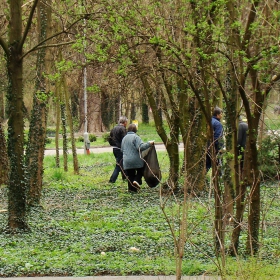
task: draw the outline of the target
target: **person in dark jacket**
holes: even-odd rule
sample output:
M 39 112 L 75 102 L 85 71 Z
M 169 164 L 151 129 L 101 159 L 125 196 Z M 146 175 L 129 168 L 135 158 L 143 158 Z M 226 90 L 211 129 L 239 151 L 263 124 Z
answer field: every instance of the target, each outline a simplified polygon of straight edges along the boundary
M 213 131 L 213 137 L 214 143 L 210 143 L 208 146 L 208 150 L 206 156 L 206 169 L 207 173 L 208 171 L 211 167 L 212 164 L 210 151 L 209 147 L 210 145 L 214 145 L 214 148 L 216 155 L 217 156 L 219 152 L 223 147 L 223 143 L 222 139 L 223 135 L 223 127 L 221 123 L 221 120 L 223 112 L 221 108 L 217 107 L 214 108 L 211 121 L 211 123 Z M 219 162 L 216 163 L 219 164 Z
M 121 150 L 121 143 L 127 132 L 126 129 L 128 119 L 124 116 L 121 116 L 117 125 L 112 129 L 110 133 L 110 137 L 111 141 L 109 141 L 110 145 L 113 146 L 113 153 L 116 160 L 116 165 L 114 170 L 110 178 L 109 183 L 115 183 L 117 179 L 120 172 L 122 172 L 123 181 L 126 178 L 124 172 L 121 171 L 123 170 L 123 154 Z
M 238 134 L 237 142 L 238 150 L 238 154 L 240 158 L 240 170 L 242 173 L 244 161 L 244 152 L 246 145 L 246 139 L 247 135 L 248 125 L 242 117 L 242 116 L 239 117 Z
M 135 193 L 139 190 L 142 183 L 142 179 L 144 168 L 144 160 L 140 157 L 140 153 L 145 150 L 154 145 L 154 141 L 150 141 L 144 144 L 140 137 L 136 134 L 137 128 L 135 124 L 130 124 L 128 127 L 128 131 L 126 136 L 123 139 L 121 146 L 121 150 L 123 153 L 123 167 L 125 171 L 128 178 L 128 191 Z

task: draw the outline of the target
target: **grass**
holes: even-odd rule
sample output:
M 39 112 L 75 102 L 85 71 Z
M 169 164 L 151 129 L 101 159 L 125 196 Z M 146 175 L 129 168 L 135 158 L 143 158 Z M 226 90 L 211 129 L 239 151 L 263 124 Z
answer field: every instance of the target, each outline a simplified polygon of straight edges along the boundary
M 23 276 L 71 275 L 76 276 L 103 275 L 175 275 L 174 241 L 171 235 L 169 226 L 160 208 L 161 198 L 159 194 L 159 187 L 151 189 L 144 184 L 139 194 L 132 195 L 127 192 L 127 186 L 120 176 L 114 185 L 107 183 L 114 167 L 114 159 L 111 153 L 79 155 L 80 175 L 73 175 L 72 158 L 69 154 L 69 173 L 55 167 L 55 160 L 53 156 L 46 156 L 45 161 L 44 183 L 41 206 L 29 210 L 28 217 L 30 231 L 24 234 L 12 235 L 7 234 L 2 230 L 0 234 L 0 277 Z M 260 252 L 257 258 L 237 258 L 226 257 L 226 266 L 224 272 L 228 279 L 280 279 L 280 243 L 279 227 L 280 201 L 279 184 L 262 184 L 262 226 L 260 232 Z M 187 239 L 182 270 L 184 275 L 218 275 L 217 263 L 221 261 L 215 257 L 213 239 L 213 198 L 207 195 L 188 200 Z M 178 214 L 182 208 L 171 198 L 166 205 L 166 212 L 177 234 L 179 225 Z M 168 175 L 169 166 L 166 153 L 160 152 L 158 154 L 164 181 Z M 3 185 L 0 189 L 0 209 L 7 209 L 7 188 Z M 246 238 L 246 223 L 240 239 L 240 254 L 244 253 Z M 4 229 L 7 222 L 7 213 L 3 212 L 0 216 L 0 229 Z M 231 229 L 227 227 L 226 243 L 228 244 Z M 145 137 L 154 136 L 148 127 Z M 138 131 L 144 134 L 144 129 Z

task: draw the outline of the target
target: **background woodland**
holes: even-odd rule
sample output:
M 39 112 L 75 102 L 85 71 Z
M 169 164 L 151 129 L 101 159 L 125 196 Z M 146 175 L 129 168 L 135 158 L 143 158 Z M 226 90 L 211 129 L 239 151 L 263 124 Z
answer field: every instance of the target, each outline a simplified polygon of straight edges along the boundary
M 225 251 L 224 232 L 230 221 L 234 222 L 229 253 L 237 256 L 241 227 L 244 217 L 244 211 L 248 211 L 247 255 L 258 253 L 261 204 L 261 183 L 263 176 L 260 167 L 260 149 L 268 130 L 275 131 L 274 121 L 271 117 L 274 111 L 277 120 L 280 71 L 279 66 L 279 30 L 280 10 L 278 1 L 272 0 L 259 1 L 255 0 L 230 1 L 224 0 L 174 0 L 158 1 L 154 0 L 84 1 L 57 1 L 45 0 L 23 1 L 1 1 L 0 8 L 0 64 L 1 144 L 1 181 L 7 184 L 9 209 L 8 227 L 11 232 L 27 228 L 26 206 L 40 203 L 42 184 L 44 151 L 47 128 L 54 127 L 64 135 L 69 131 L 72 140 L 75 132 L 101 133 L 108 131 L 121 115 L 144 122 L 153 121 L 158 135 L 166 147 L 170 166 L 168 179 L 160 186 L 168 193 L 182 192 L 186 195 L 197 195 L 206 189 L 205 156 L 207 141 L 214 140 L 211 128 L 211 112 L 216 105 L 224 109 L 225 117 L 225 150 L 223 154 L 223 175 L 220 181 L 220 168 L 213 164 L 211 177 L 215 200 L 215 220 L 214 229 L 215 249 L 217 254 Z M 247 119 L 249 128 L 245 153 L 244 171 L 240 173 L 237 146 L 237 128 L 239 114 Z M 273 169 L 270 179 L 278 178 L 278 163 L 274 156 L 270 163 Z M 79 165 L 75 152 L 75 141 L 72 141 L 74 172 L 79 173 Z M 181 141 L 184 145 L 184 160 L 180 159 L 178 146 Z M 277 134 L 272 140 L 273 149 L 278 147 Z M 178 243 L 178 260 L 182 246 Z M 213 163 L 217 160 L 213 151 Z M 4 135 L 7 130 L 7 141 Z

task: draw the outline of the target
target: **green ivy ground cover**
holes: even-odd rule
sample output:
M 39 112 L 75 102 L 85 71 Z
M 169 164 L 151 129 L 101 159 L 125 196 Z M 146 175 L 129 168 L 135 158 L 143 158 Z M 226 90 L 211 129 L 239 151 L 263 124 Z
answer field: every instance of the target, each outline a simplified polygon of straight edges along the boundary
M 80 175 L 72 175 L 71 168 L 72 159 L 69 155 L 69 167 L 70 171 L 66 173 L 59 169 L 54 169 L 54 157 L 48 156 L 45 160 L 45 172 L 43 193 L 41 207 L 30 209 L 28 217 L 30 232 L 11 236 L 3 231 L 7 222 L 7 212 L 0 213 L 0 276 L 69 275 L 79 276 L 96 275 L 170 275 L 175 274 L 174 243 L 170 233 L 169 226 L 160 208 L 161 199 L 159 193 L 159 188 L 151 189 L 144 185 L 140 193 L 135 195 L 127 193 L 127 184 L 119 178 L 116 184 L 107 184 L 114 165 L 114 159 L 111 153 L 101 154 L 79 155 Z M 256 259 L 244 260 L 227 258 L 226 272 L 235 279 L 279 279 L 280 275 L 279 254 L 280 256 L 279 237 L 280 222 L 279 217 L 279 191 L 278 186 L 264 186 L 262 190 L 264 199 L 263 204 L 264 223 L 260 234 L 261 238 L 260 257 Z M 213 243 L 213 199 L 207 195 L 197 198 L 193 198 L 188 201 L 187 238 L 182 270 L 184 275 L 199 275 L 204 273 L 213 274 L 217 273 L 217 267 L 214 262 L 219 261 L 215 258 Z M 177 232 L 179 224 L 178 215 L 180 208 L 173 198 L 167 202 L 166 211 L 172 225 Z M 7 209 L 7 189 L 3 185 L 0 189 L 0 209 Z M 158 153 L 164 179 L 168 173 L 166 153 Z M 246 229 L 240 238 L 241 254 L 246 240 Z M 240 274 L 249 276 L 246 278 L 239 278 Z M 177 202 L 182 199 L 178 197 Z

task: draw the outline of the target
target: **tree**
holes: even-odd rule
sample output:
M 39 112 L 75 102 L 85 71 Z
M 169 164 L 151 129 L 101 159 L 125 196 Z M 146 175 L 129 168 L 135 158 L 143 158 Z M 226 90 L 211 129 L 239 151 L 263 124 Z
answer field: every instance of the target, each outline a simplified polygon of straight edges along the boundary
M 3 37 L 0 37 L 0 44 L 4 51 L 7 58 L 7 62 L 8 78 L 9 82 L 7 98 L 8 102 L 8 115 L 9 119 L 8 124 L 8 154 L 10 162 L 10 170 L 11 168 L 9 179 L 8 210 L 9 214 L 8 221 L 8 226 L 11 231 L 15 231 L 19 229 L 23 230 L 27 229 L 27 225 L 25 216 L 26 212 L 26 188 L 24 174 L 24 118 L 23 113 L 24 109 L 23 96 L 23 46 L 30 28 L 35 9 L 38 3 L 38 0 L 34 1 L 29 14 L 27 23 L 23 33 L 22 26 L 22 1 L 17 0 L 9 2 L 10 19 L 9 34 L 8 41 L 5 41 Z
M 8 153 L 10 170 L 8 186 L 8 227 L 11 232 L 15 232 L 19 230 L 25 230 L 28 228 L 26 220 L 26 181 L 25 179 L 26 169 L 24 157 L 24 112 L 25 108 L 23 100 L 23 60 L 28 54 L 46 46 L 41 46 L 46 41 L 62 34 L 66 34 L 83 16 L 79 16 L 70 23 L 68 27 L 63 26 L 63 30 L 44 40 L 37 44 L 29 50 L 24 53 L 23 48 L 28 36 L 39 0 L 35 0 L 31 6 L 27 5 L 23 5 L 21 0 L 9 1 L 8 8 L 10 13 L 9 18 L 9 27 L 8 38 L 0 35 L 0 44 L 5 54 L 7 62 L 8 88 L 7 92 L 8 108 L 7 112 L 8 116 Z M 23 30 L 23 9 L 28 15 Z M 62 44 L 70 44 L 68 42 Z M 53 45 L 47 47 L 54 47 Z
M 8 182 L 8 178 L 9 166 L 8 160 L 7 149 L 6 139 L 4 133 L 4 132 L 1 121 L 0 122 L 0 146 L 1 144 L 0 156 L 1 160 L 0 165 L 0 185 L 9 183 Z
M 46 75 L 49 71 L 50 66 L 50 62 L 47 58 L 47 54 L 48 50 L 44 48 L 40 48 L 37 53 L 35 92 L 33 96 L 33 105 L 30 124 L 29 135 L 29 139 L 26 151 L 26 175 L 28 195 L 28 205 L 39 205 L 40 201 L 43 181 L 43 163 L 46 138 L 47 118 L 48 110 L 47 106 L 50 96 L 50 88 L 46 79 Z M 38 44 L 43 41 L 51 35 L 50 26 L 51 28 L 51 13 L 50 2 L 39 1 L 37 6 L 38 12 L 37 11 L 38 29 Z M 44 46 L 45 44 L 40 45 Z
M 230 46 L 234 55 L 233 57 L 227 57 L 234 70 L 236 83 L 238 87 L 238 92 L 242 101 L 248 122 L 248 135 L 245 153 L 245 158 L 243 176 L 243 182 L 238 186 L 236 195 L 237 199 L 237 208 L 231 247 L 232 254 L 236 254 L 238 250 L 239 237 L 245 208 L 245 198 L 247 199 L 249 208 L 247 246 L 247 254 L 254 254 L 258 253 L 259 239 L 260 207 L 260 180 L 258 162 L 258 150 L 257 146 L 259 122 L 264 108 L 265 101 L 269 93 L 273 86 L 280 78 L 278 65 L 279 49 L 277 40 L 278 34 L 278 29 L 274 27 L 279 24 L 276 16 L 273 12 L 276 4 L 275 1 L 266 1 L 263 3 L 260 1 L 249 1 L 238 7 L 228 3 L 227 8 L 229 15 L 229 23 L 232 27 L 231 32 L 233 39 Z M 236 26 L 235 22 L 241 22 Z M 243 20 L 239 21 L 242 15 Z M 249 192 L 247 194 L 247 188 L 249 188 Z

